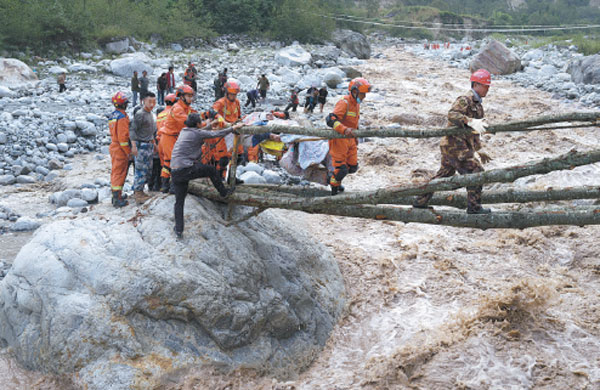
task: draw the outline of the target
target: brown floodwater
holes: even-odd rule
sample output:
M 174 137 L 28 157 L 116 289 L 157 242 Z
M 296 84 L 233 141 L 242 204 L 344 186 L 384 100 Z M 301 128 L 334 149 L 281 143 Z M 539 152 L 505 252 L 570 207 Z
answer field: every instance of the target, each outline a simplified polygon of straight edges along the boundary
M 262 389 L 266 390 L 439 389 L 600 389 L 600 253 L 598 246 L 600 227 L 544 227 L 521 230 L 496 229 L 482 230 L 304 214 L 300 212 L 280 211 L 281 216 L 308 230 L 334 253 L 346 282 L 348 301 L 344 314 L 319 358 L 302 374 L 282 381 L 247 370 L 224 374 L 208 369 L 181 370 L 158 380 L 156 389 Z M 374 50 L 385 54 L 358 67 L 377 88 L 360 109 L 364 126 L 394 123 L 423 127 L 444 126 L 447 110 L 457 96 L 469 89 L 468 71 L 414 56 L 399 47 L 378 47 Z M 359 146 L 359 171 L 343 181 L 349 191 L 420 182 L 435 173 L 439 165 L 439 139 L 375 139 Z M 503 167 L 564 153 L 570 149 L 587 150 L 597 146 L 597 128 L 489 135 L 483 137 L 484 148 L 494 159 L 486 169 Z M 566 105 L 537 90 L 520 87 L 504 80 L 494 80 L 483 106 L 491 124 L 562 112 L 582 110 L 574 104 Z M 513 184 L 493 185 L 483 189 L 513 187 L 532 189 L 581 185 L 600 185 L 600 163 L 588 166 L 520 180 Z M 20 369 L 7 355 L 0 355 L 0 389 L 60 389 L 65 383 Z M 512 208 L 508 205 L 491 205 L 495 210 Z

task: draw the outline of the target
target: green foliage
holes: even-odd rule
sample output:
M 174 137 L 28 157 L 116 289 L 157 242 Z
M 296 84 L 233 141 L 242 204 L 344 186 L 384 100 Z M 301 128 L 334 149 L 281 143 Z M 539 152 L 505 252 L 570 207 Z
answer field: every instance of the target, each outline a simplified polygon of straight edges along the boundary
M 581 34 L 572 35 L 570 34 L 565 34 L 563 35 L 555 36 L 538 39 L 532 43 L 532 47 L 536 48 L 552 44 L 559 46 L 568 46 L 573 45 L 577 46 L 579 52 L 585 55 L 592 55 L 600 53 L 600 36 L 589 36 Z
M 288 41 L 297 40 L 308 42 L 314 42 L 323 40 L 330 36 L 334 23 L 327 19 L 315 16 L 315 12 L 318 8 L 318 2 L 315 0 L 306 0 L 302 2 L 295 0 L 283 0 L 278 6 L 274 8 L 269 24 L 272 38 Z

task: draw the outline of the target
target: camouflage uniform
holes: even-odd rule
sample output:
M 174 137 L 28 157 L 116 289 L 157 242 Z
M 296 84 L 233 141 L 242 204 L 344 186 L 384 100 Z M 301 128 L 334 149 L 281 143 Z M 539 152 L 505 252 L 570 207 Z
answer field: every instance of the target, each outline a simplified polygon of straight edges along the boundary
M 440 146 L 442 156 L 440 169 L 432 179 L 454 176 L 456 171 L 460 174 L 464 174 L 480 172 L 484 171 L 482 164 L 475 156 L 475 152 L 481 149 L 480 134 L 465 134 L 467 135 L 447 136 L 442 139 Z M 472 89 L 465 95 L 458 98 L 454 103 L 448 113 L 448 121 L 450 126 L 466 127 L 464 119 L 469 118 L 481 119 L 485 116 L 481 101 Z M 481 208 L 481 198 L 482 186 L 467 187 L 468 210 L 475 210 Z M 414 204 L 422 207 L 427 205 L 433 194 L 434 193 L 428 193 L 420 196 L 416 199 Z

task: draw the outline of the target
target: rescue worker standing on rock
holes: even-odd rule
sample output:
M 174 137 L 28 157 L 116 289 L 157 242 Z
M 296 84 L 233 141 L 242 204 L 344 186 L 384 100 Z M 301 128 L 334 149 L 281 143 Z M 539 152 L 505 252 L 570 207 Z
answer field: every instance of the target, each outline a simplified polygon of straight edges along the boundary
M 129 100 L 123 93 L 119 91 L 112 98 L 112 103 L 116 109 L 111 115 L 109 119 L 109 129 L 111 137 L 111 142 L 109 149 L 111 160 L 111 180 L 112 204 L 116 209 L 127 205 L 128 203 L 124 198 L 122 194 L 123 186 L 126 178 L 129 158 L 131 152 L 129 144 L 129 127 L 130 121 L 126 111 Z
M 487 95 L 491 81 L 491 74 L 486 69 L 479 69 L 471 75 L 471 90 L 463 96 L 458 97 L 448 112 L 448 121 L 450 126 L 467 127 L 471 129 L 471 134 L 451 136 L 445 136 L 440 143 L 441 155 L 441 166 L 433 179 L 453 176 L 456 171 L 460 174 L 476 173 L 484 171 L 482 165 L 492 160 L 486 153 L 479 151 L 481 147 L 480 135 L 484 133 L 487 127 L 484 117 L 484 111 L 482 105 L 482 99 Z M 467 214 L 486 214 L 492 211 L 481 206 L 481 198 L 482 186 L 467 187 Z M 416 198 L 413 207 L 418 208 L 427 208 L 427 205 L 433 194 L 427 193 Z M 481 160 L 477 159 L 477 154 Z
M 219 128 L 228 127 L 242 119 L 241 106 L 237 96 L 240 91 L 240 86 L 238 81 L 234 79 L 230 79 L 224 84 L 225 96 L 214 103 L 212 108 L 218 113 L 217 118 L 219 122 Z M 211 163 L 215 165 L 221 176 L 224 178 L 231 155 L 228 149 L 224 138 L 216 139 L 213 138 L 206 141 L 203 147 L 203 162 L 206 164 Z
M 189 114 L 196 112 L 191 106 L 194 96 L 194 91 L 189 85 L 182 85 L 177 88 L 176 95 L 177 101 L 166 117 L 162 130 L 159 146 L 159 154 L 162 153 L 163 159 L 163 167 L 161 171 L 161 192 L 165 193 L 169 192 L 170 184 L 171 158 L 172 151 L 180 131 L 184 128 L 184 123 Z
M 151 198 L 144 191 L 145 184 L 149 182 L 153 167 L 153 157 L 155 145 L 154 137 L 156 132 L 156 125 L 152 111 L 156 104 L 156 98 L 154 93 L 148 92 L 142 101 L 142 108 L 136 112 L 130 126 L 130 137 L 132 144 L 132 153 L 135 157 L 135 173 L 133 189 L 134 189 L 134 197 L 137 204 L 142 204 Z
M 337 102 L 332 113 L 326 117 L 326 123 L 337 132 L 345 136 L 347 138 L 337 138 L 329 140 L 329 152 L 331 157 L 333 168 L 329 182 L 331 189 L 331 194 L 335 195 L 345 190 L 341 183 L 345 176 L 356 172 L 358 168 L 357 153 L 357 147 L 358 141 L 354 136 L 352 129 L 358 129 L 360 114 L 360 104 L 365 98 L 367 93 L 371 91 L 372 86 L 365 78 L 355 78 L 350 82 L 348 87 L 350 94 L 345 96 Z
M 200 115 L 195 113 L 190 115 L 185 122 L 185 128 L 181 131 L 173 150 L 172 157 L 172 179 L 175 190 L 175 203 L 174 207 L 175 225 L 174 230 L 177 238 L 182 238 L 184 226 L 184 204 L 188 189 L 189 181 L 197 178 L 208 177 L 221 196 L 226 198 L 234 189 L 226 189 L 217 171 L 214 166 L 203 164 L 199 161 L 201 154 L 202 146 L 206 139 L 225 136 L 244 125 L 240 123 L 232 127 L 219 131 L 211 131 L 209 122 L 203 122 Z M 216 127 L 220 126 L 218 120 L 214 120 L 211 126 Z M 208 120 L 213 113 L 209 111 Z

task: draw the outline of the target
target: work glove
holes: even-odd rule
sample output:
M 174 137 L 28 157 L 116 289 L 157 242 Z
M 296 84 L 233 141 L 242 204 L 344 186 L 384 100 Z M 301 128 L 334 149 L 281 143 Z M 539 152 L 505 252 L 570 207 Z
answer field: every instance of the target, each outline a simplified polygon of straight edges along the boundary
M 466 125 L 473 129 L 472 133 L 482 135 L 486 133 L 486 130 L 489 125 L 486 120 L 487 119 L 479 119 L 471 118 L 467 121 Z
M 493 160 L 492 159 L 487 153 L 483 152 L 477 152 L 482 163 L 482 164 L 486 164 Z

